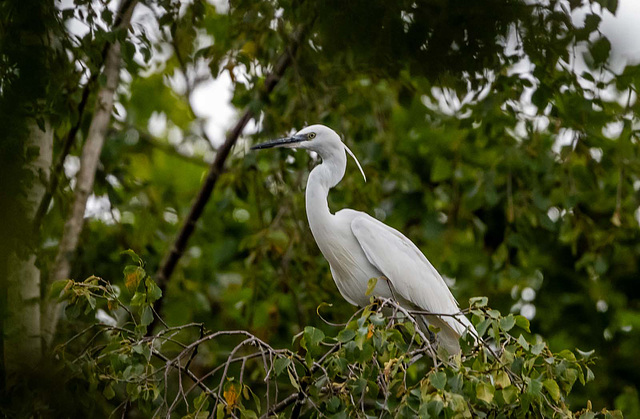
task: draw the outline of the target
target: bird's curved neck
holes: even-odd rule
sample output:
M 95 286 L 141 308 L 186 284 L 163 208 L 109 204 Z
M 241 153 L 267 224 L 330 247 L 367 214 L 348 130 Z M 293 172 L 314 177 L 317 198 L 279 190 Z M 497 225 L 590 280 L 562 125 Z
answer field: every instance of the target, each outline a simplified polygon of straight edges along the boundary
M 327 156 L 322 156 L 322 163 L 314 168 L 311 172 L 307 181 L 306 196 L 306 207 L 307 215 L 310 227 L 315 237 L 327 226 L 333 216 L 329 210 L 327 198 L 329 190 L 338 184 L 343 178 L 346 168 L 346 155 L 344 150 L 338 150 Z

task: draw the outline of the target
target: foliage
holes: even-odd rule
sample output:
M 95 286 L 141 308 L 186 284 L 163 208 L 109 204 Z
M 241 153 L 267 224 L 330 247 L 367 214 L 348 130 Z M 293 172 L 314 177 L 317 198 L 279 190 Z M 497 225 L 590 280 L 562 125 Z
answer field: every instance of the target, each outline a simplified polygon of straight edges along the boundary
M 124 274 L 128 292 L 120 296 L 116 288 L 100 278 L 91 277 L 82 282 L 64 281 L 52 288 L 53 293 L 68 301 L 67 312 L 87 314 L 100 307 L 116 317 L 101 324 L 94 323 L 56 350 L 75 375 L 86 381 L 117 409 L 111 415 L 123 406 L 133 404 L 147 416 L 168 416 L 178 413 L 186 417 L 232 416 L 256 417 L 264 412 L 283 416 L 382 417 L 530 417 L 574 417 L 565 402 L 577 380 L 583 385 L 592 379 L 593 352 L 552 352 L 541 337 L 530 333 L 529 322 L 524 316 L 504 315 L 488 307 L 486 297 L 473 298 L 469 310 L 479 334 L 465 335 L 462 342 L 463 353 L 451 357 L 442 349 L 436 350 L 420 328 L 414 316 L 426 313 L 407 311 L 391 300 L 372 298 L 372 304 L 357 311 L 345 325 L 329 325 L 333 335 L 326 335 L 323 330 L 308 326 L 293 338 L 293 349 L 276 349 L 249 332 L 232 330 L 208 331 L 201 322 L 165 328 L 152 335 L 146 335 L 152 316 L 149 305 L 159 297 L 156 286 L 139 263 L 125 267 Z M 619 411 L 593 412 L 587 408 L 580 412 L 580 417 L 622 417 Z M 212 358 L 216 345 L 234 345 L 229 354 Z M 208 372 L 198 377 L 191 370 L 196 367 Z

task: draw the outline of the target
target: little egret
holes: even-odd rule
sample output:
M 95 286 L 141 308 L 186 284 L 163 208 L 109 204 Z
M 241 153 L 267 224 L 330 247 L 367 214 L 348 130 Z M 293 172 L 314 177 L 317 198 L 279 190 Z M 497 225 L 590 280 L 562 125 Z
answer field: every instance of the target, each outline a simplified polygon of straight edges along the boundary
M 457 302 L 439 273 L 416 246 L 401 233 L 365 213 L 345 208 L 333 214 L 329 210 L 327 199 L 329 190 L 337 185 L 345 174 L 347 162 L 346 151 L 352 156 L 366 181 L 366 176 L 356 157 L 333 130 L 323 125 L 313 125 L 303 129 L 292 136 L 255 145 L 251 149 L 262 149 L 278 147 L 300 148 L 316 152 L 323 161 L 310 172 L 306 189 L 306 210 L 310 228 L 320 250 L 329 263 L 331 272 L 338 289 L 344 298 L 352 304 L 362 306 L 369 304 L 367 289 L 370 278 L 378 278 L 372 295 L 387 298 L 393 298 L 403 307 L 410 310 L 422 310 L 446 315 L 442 316 L 433 315 L 423 316 L 422 320 L 440 329 L 435 339 L 451 354 L 460 352 L 459 339 L 467 329 L 474 330 L 469 320 L 461 314 Z

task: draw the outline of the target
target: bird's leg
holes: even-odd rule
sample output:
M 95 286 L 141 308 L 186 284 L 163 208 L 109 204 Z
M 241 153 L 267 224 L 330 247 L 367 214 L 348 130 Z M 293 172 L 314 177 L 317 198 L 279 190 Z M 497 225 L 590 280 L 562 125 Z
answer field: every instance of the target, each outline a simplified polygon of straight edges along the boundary
M 399 304 L 399 302 L 395 295 L 394 288 L 391 281 L 385 276 L 380 276 L 381 279 L 386 281 L 388 285 L 390 292 L 395 303 Z
M 429 338 L 429 341 L 433 346 L 436 342 L 436 334 L 432 332 L 429 328 L 429 323 L 424 316 L 420 316 L 415 320 L 419 320 L 424 328 L 424 330 L 428 333 L 427 337 Z M 396 297 L 396 294 L 393 289 L 393 285 L 389 279 L 385 276 L 379 277 L 386 280 L 389 287 L 389 291 L 391 291 L 391 296 L 396 303 L 396 304 L 400 305 L 400 303 Z
M 424 316 L 420 316 L 419 318 L 428 334 L 428 337 L 431 344 L 435 344 L 436 342 L 436 336 L 434 332 L 429 328 L 429 324 Z
M 436 335 L 430 329 L 425 317 L 421 316 L 416 319 L 421 322 L 424 329 L 428 334 L 428 339 L 431 344 L 436 344 Z M 386 280 L 390 290 L 392 297 L 396 304 L 401 305 L 396 297 L 396 296 L 392 282 L 385 276 L 382 276 L 381 279 Z M 420 309 L 417 306 L 416 309 Z M 394 315 L 395 318 L 395 312 Z

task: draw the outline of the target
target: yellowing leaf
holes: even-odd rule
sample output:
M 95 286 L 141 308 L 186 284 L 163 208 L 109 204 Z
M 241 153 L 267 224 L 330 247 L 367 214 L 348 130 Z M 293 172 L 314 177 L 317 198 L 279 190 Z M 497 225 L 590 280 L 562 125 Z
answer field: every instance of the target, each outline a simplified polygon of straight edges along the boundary
M 230 383 L 224 391 L 223 396 L 227 404 L 227 410 L 230 411 L 234 409 L 237 403 L 239 397 L 239 393 L 235 385 L 235 384 Z
M 118 308 L 118 304 L 116 300 L 110 299 L 108 299 L 107 302 L 107 306 L 109 311 L 112 311 Z
M 125 267 L 124 271 L 125 285 L 127 289 L 131 292 L 136 290 L 141 280 L 145 277 L 146 273 L 142 267 L 138 266 L 129 265 Z
M 476 397 L 480 400 L 482 400 L 489 404 L 492 402 L 494 395 L 495 390 L 493 386 L 489 384 L 485 383 L 479 383 L 476 388 Z
M 505 388 L 511 385 L 511 381 L 508 375 L 505 371 L 500 371 L 496 374 L 495 379 L 495 384 L 496 388 Z
M 543 382 L 544 389 L 545 388 L 553 399 L 555 401 L 559 401 L 560 397 L 561 396 L 559 387 L 557 383 L 557 382 L 552 379 L 548 379 Z

